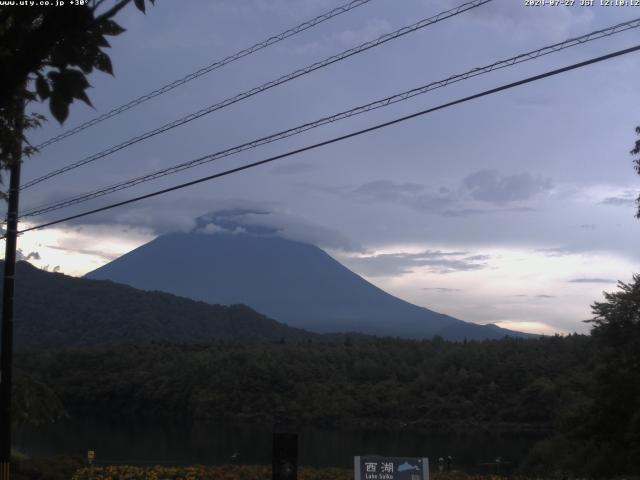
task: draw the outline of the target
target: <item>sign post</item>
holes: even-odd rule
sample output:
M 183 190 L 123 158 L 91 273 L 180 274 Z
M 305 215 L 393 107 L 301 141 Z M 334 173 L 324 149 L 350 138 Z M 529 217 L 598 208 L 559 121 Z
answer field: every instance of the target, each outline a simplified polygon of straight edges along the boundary
M 272 480 L 297 480 L 298 455 L 298 436 L 294 433 L 274 433 L 273 438 L 272 476 Z
M 388 457 L 372 455 L 354 457 L 354 480 L 429 480 L 429 463 L 428 458 L 404 457 Z
M 90 480 L 93 480 L 94 477 L 93 472 L 94 474 L 93 464 L 95 457 L 95 451 L 90 449 L 87 453 L 87 458 L 90 468 Z

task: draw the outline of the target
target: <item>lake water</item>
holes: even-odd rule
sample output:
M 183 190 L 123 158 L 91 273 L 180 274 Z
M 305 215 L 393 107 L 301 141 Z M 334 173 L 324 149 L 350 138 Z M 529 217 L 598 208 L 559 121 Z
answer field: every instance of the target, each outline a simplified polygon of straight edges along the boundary
M 80 421 L 76 420 L 37 427 L 20 427 L 13 433 L 14 448 L 30 456 L 39 457 L 68 454 L 86 456 L 87 450 L 95 450 L 97 463 L 162 464 L 271 464 L 272 429 L 253 426 L 226 426 L 206 424 L 132 423 L 119 423 L 91 420 Z M 477 472 L 488 470 L 482 463 L 492 462 L 498 457 L 515 465 L 523 460 L 530 448 L 541 437 L 529 434 L 434 434 L 402 431 L 390 432 L 332 431 L 308 428 L 299 431 L 299 464 L 308 466 L 352 468 L 354 455 L 377 454 L 389 456 L 427 456 L 433 467 L 439 457 L 453 456 L 453 467 Z

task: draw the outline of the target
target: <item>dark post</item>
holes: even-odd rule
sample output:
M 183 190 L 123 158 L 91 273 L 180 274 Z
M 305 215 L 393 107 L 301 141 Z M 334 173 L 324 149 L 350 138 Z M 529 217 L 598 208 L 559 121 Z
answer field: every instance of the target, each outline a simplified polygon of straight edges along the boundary
M 273 433 L 273 440 L 272 475 L 272 480 L 297 480 L 298 452 L 298 441 L 297 434 L 293 433 Z
M 13 328 L 13 306 L 17 237 L 18 219 L 18 205 L 20 185 L 20 175 L 22 144 L 22 128 L 24 108 L 24 104 L 21 99 L 16 105 L 15 116 L 16 147 L 11 157 L 10 174 L 10 183 L 8 203 L 3 286 L 0 367 L 0 480 L 10 480 L 11 440 L 11 404 L 12 380 Z

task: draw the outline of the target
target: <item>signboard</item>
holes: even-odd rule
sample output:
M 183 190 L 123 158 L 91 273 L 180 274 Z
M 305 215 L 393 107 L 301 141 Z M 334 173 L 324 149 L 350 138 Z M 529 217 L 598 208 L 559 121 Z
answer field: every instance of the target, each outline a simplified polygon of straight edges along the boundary
M 429 480 L 429 467 L 428 458 L 402 457 L 388 457 L 372 455 L 366 456 L 358 456 L 354 457 L 354 480 Z

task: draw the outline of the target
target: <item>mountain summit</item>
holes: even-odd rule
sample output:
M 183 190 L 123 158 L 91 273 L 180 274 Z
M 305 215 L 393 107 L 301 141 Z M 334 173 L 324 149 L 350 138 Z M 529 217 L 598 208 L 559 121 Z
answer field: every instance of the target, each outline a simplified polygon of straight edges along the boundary
M 268 316 L 291 326 L 321 333 L 336 332 L 355 332 L 411 338 L 429 338 L 438 335 L 451 340 L 500 338 L 506 335 L 521 335 L 492 325 L 479 325 L 462 321 L 406 302 L 383 291 L 342 265 L 318 247 L 305 242 L 305 229 L 291 229 L 273 222 L 268 212 L 252 210 L 216 212 L 199 218 L 191 232 L 165 234 L 86 275 L 91 279 L 110 280 L 146 290 L 158 290 L 213 304 L 245 304 Z

